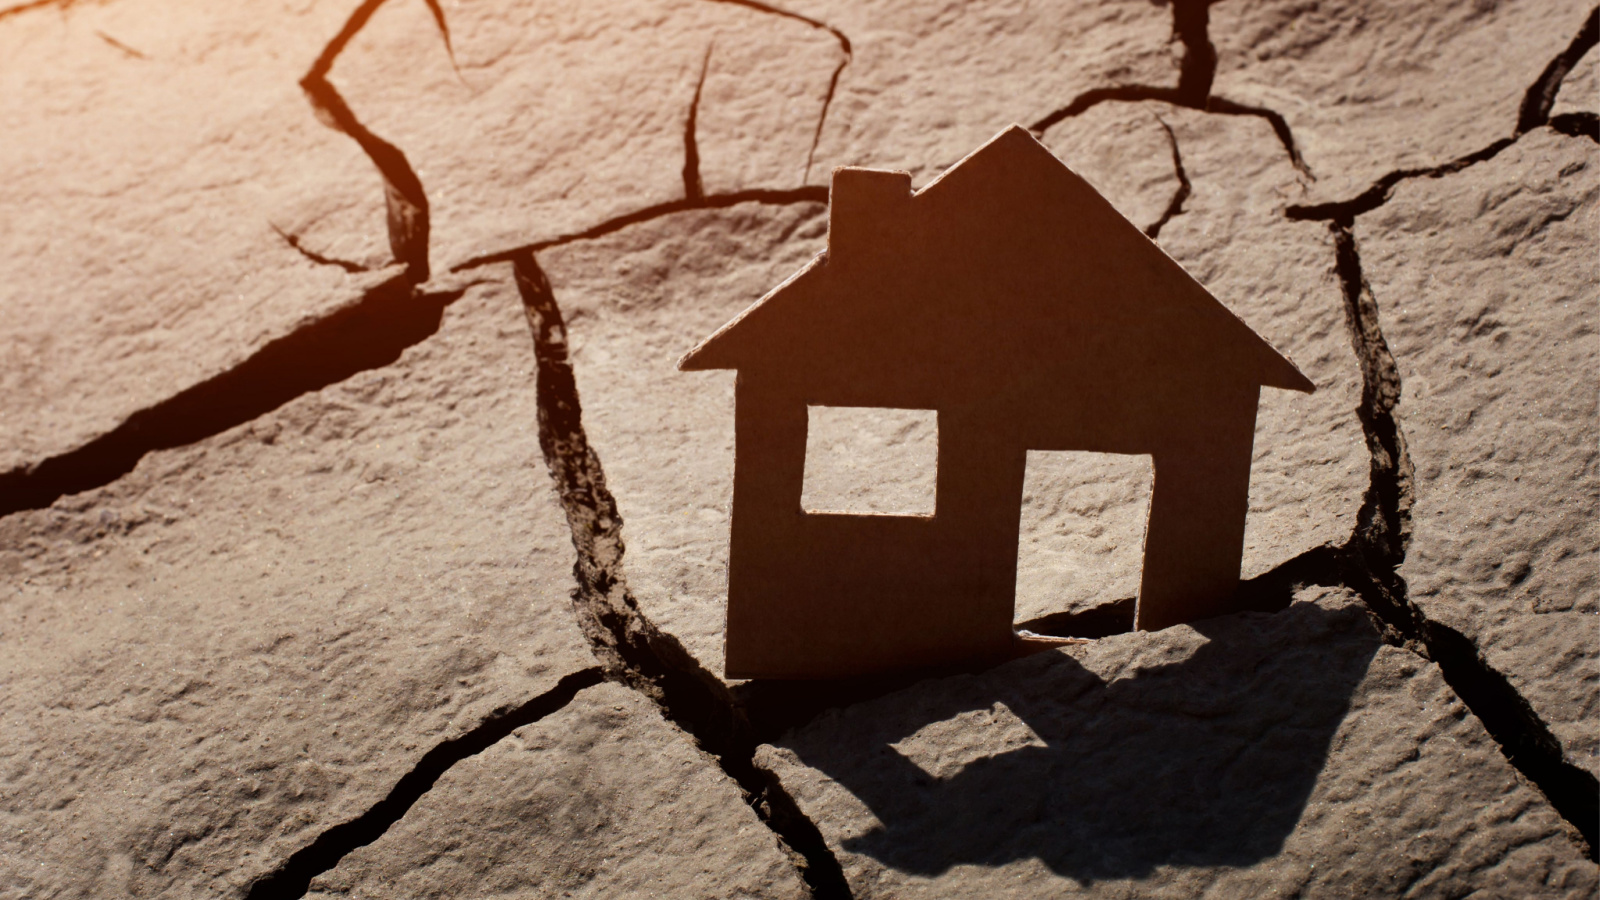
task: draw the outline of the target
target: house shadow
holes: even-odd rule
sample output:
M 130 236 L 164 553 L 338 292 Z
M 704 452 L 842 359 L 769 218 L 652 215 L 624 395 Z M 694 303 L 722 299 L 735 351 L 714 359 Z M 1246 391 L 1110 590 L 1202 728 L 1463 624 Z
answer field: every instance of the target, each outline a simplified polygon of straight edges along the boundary
M 1196 623 L 1203 641 L 1158 634 L 1090 650 L 1109 682 L 1066 653 L 1043 653 L 979 674 L 929 682 L 823 718 L 780 742 L 864 803 L 880 824 L 842 842 L 844 849 L 906 873 L 934 876 L 958 864 L 994 866 L 1031 857 L 1080 882 L 1148 876 L 1157 866 L 1248 866 L 1277 854 L 1302 815 L 1341 722 L 1380 642 L 1359 611 L 1300 603 L 1277 615 L 1245 614 Z M 931 775 L 924 765 L 935 756 L 943 760 Z M 1139 652 L 1138 665 L 1115 663 Z

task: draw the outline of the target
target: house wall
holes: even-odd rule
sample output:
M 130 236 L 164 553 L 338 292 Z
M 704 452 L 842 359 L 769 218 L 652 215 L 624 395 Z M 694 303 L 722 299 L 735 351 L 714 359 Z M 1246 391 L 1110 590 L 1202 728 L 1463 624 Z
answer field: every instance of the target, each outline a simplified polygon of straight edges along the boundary
M 932 516 L 806 514 L 802 507 L 808 403 L 838 403 L 839 397 L 801 395 L 790 372 L 778 378 L 741 370 L 736 393 L 736 456 L 726 655 L 729 677 L 839 677 L 880 670 L 998 658 L 1012 652 L 1017 546 L 1027 449 L 1149 453 L 1155 472 L 1135 627 L 1149 630 L 1229 612 L 1240 569 L 1258 386 L 1190 382 L 1182 389 L 1157 392 L 1143 404 L 1120 404 L 1095 391 L 1059 397 L 1043 412 L 1003 400 L 940 408 L 936 510 Z
M 1234 601 L 1242 559 L 1258 389 L 1208 396 L 1206 428 L 1190 430 L 1182 441 L 1169 441 L 1153 452 L 1154 478 L 1135 626 L 1139 630 L 1153 630 L 1237 611 Z
M 736 460 L 726 655 L 729 677 L 839 677 L 879 670 L 1003 657 L 1011 652 L 1017 535 L 1025 461 L 1023 451 L 996 453 L 979 424 L 941 416 L 936 512 L 933 516 L 806 514 L 801 506 L 806 429 L 806 398 L 741 372 L 737 389 Z

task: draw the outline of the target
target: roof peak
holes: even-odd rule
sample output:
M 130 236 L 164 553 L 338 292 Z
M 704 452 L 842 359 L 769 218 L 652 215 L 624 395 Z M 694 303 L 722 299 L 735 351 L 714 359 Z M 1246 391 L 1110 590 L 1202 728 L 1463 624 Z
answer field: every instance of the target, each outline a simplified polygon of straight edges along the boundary
M 1182 343 L 1213 339 L 1233 366 L 1261 384 L 1309 392 L 1313 384 L 1283 357 L 1025 128 L 1015 124 L 1004 129 L 913 194 L 907 172 L 856 167 L 836 167 L 830 189 L 828 251 L 691 350 L 678 364 L 685 371 L 797 364 L 803 336 L 814 333 L 837 345 L 842 317 L 921 316 L 936 308 L 944 315 L 980 315 L 997 340 L 1031 342 L 1028 322 L 1060 321 L 1064 309 L 1083 321 L 1116 318 L 1117 327 Z M 947 336 L 952 344 L 972 344 L 954 326 Z M 809 350 L 825 357 L 837 351 Z M 943 352 L 922 346 L 917 353 Z

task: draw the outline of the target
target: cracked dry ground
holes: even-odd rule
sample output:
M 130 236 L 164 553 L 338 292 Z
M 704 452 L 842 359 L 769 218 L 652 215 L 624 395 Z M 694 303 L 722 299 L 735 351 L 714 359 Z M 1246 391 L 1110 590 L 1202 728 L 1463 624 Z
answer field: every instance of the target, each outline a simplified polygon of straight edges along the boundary
M 1596 10 L 1570 1 L 956 3 L 715 0 L 586 2 L 47 0 L 0 8 L 0 255 L 0 723 L 0 897 L 595 896 L 774 897 L 1594 896 L 1600 744 L 1600 432 L 1595 401 L 1600 203 Z M 1242 591 L 1255 611 L 1147 634 L 1127 632 L 1149 470 L 1119 462 L 1042 456 L 1029 467 L 1017 619 L 1037 630 L 1099 639 L 982 670 L 832 684 L 726 683 L 718 677 L 732 462 L 732 373 L 676 373 L 677 356 L 824 247 L 828 172 L 843 163 L 910 170 L 919 186 L 1012 121 L 1026 126 L 1317 383 L 1313 396 L 1265 392 L 1256 440 Z M 930 435 L 880 418 L 851 438 L 917 445 Z

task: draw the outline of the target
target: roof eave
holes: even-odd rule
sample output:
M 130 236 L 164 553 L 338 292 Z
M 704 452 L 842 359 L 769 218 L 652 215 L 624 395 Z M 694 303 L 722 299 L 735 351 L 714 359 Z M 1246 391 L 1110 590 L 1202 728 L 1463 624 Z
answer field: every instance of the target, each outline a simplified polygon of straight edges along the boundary
M 741 343 L 735 333 L 758 311 L 795 285 L 797 281 L 822 265 L 827 255 L 825 249 L 811 259 L 808 263 L 693 348 L 680 358 L 676 366 L 679 371 L 702 371 L 740 368 L 738 349 Z

